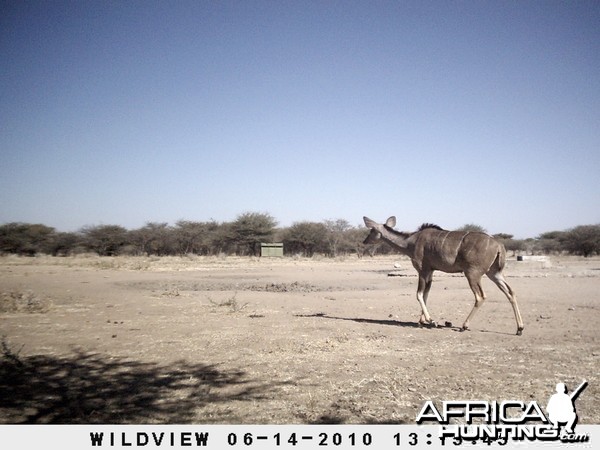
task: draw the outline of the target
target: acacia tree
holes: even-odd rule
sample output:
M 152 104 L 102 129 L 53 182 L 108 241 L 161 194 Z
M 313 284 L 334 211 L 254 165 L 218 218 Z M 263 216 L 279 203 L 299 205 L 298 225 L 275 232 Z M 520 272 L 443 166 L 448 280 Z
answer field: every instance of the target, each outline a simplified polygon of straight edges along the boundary
M 56 232 L 54 228 L 41 224 L 31 224 L 27 223 L 13 222 L 0 226 L 0 252 L 12 253 L 24 255 L 34 255 L 37 253 L 48 253 L 52 242 L 52 239 Z
M 94 251 L 101 256 L 110 256 L 117 255 L 121 249 L 128 241 L 128 231 L 124 228 L 118 225 L 101 225 L 97 226 L 88 226 L 81 229 L 83 245 L 90 250 Z
M 578 255 L 582 255 L 585 257 L 600 253 L 600 225 L 581 225 L 569 230 L 562 235 L 560 239 L 564 248 L 571 253 Z
M 312 257 L 315 253 L 322 252 L 326 252 L 328 245 L 327 238 L 328 230 L 323 223 L 310 222 L 307 221 L 303 222 L 297 222 L 282 232 L 283 237 L 284 247 L 287 253 L 301 253 L 307 257 Z
M 67 232 L 59 232 L 52 235 L 50 244 L 48 246 L 49 253 L 53 256 L 66 256 L 68 255 L 77 249 L 77 247 L 81 240 L 81 235 L 77 233 Z
M 191 253 L 196 254 L 206 255 L 218 253 L 217 249 L 221 247 L 218 237 L 220 226 L 216 221 L 204 222 L 197 222 L 181 220 L 178 221 L 174 230 L 174 239 L 176 243 L 178 253 L 183 254 Z
M 230 233 L 229 237 L 230 241 L 236 248 L 236 253 L 243 255 L 249 254 L 257 257 L 260 253 L 260 242 L 270 242 L 274 234 L 277 223 L 273 217 L 267 213 L 246 212 L 238 216 L 235 221 L 230 224 L 229 229 Z
M 180 254 L 200 254 L 202 243 L 206 233 L 203 224 L 204 223 L 181 220 L 176 223 L 174 231 L 174 238 L 176 242 L 177 249 Z
M 352 251 L 356 253 L 358 257 L 362 257 L 366 251 L 367 247 L 363 242 L 367 237 L 369 233 L 369 229 L 365 227 L 353 227 L 345 232 L 345 238 L 347 243 Z M 389 245 L 384 247 L 389 248 Z
M 166 223 L 162 223 L 148 222 L 144 227 L 130 232 L 130 238 L 133 244 L 137 247 L 140 252 L 150 255 L 155 255 L 162 256 L 174 253 L 174 236 L 173 229 Z
M 479 232 L 483 233 L 487 233 L 487 230 L 483 227 L 479 225 L 475 224 L 466 224 L 456 230 L 457 231 Z
M 563 238 L 566 232 L 562 231 L 553 231 L 544 233 L 537 237 L 534 243 L 533 247 L 534 251 L 540 251 L 545 254 L 560 253 L 563 249 L 563 243 L 562 245 Z
M 326 238 L 329 246 L 329 254 L 335 258 L 341 250 L 342 252 L 344 248 L 348 248 L 349 246 L 347 241 L 348 236 L 347 233 L 352 227 L 348 221 L 344 219 L 339 219 L 335 220 L 326 220 L 323 222 L 327 232 Z
M 510 239 L 504 240 L 503 243 L 507 251 L 512 251 L 513 253 L 513 257 L 516 252 L 518 252 L 525 251 L 527 247 L 525 242 L 524 240 L 514 239 Z

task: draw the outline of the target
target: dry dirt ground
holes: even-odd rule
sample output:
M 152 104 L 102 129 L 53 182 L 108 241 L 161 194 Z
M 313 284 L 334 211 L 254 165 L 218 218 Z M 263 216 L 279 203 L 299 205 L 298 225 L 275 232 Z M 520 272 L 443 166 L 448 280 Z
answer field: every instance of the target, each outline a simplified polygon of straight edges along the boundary
M 453 324 L 435 329 L 418 327 L 419 309 L 415 296 L 417 277 L 409 261 L 400 257 L 328 259 L 184 258 L 79 258 L 0 258 L 0 423 L 228 423 L 251 424 L 352 423 L 413 423 L 425 400 L 505 400 L 538 401 L 544 408 L 558 381 L 573 389 L 586 378 L 590 383 L 575 402 L 581 424 L 600 423 L 600 259 L 554 257 L 547 261 L 509 261 L 504 274 L 517 294 L 525 325 L 523 336 L 517 336 L 513 311 L 503 294 L 486 278 L 483 287 L 489 297 L 472 322 L 470 332 L 458 331 L 474 301 L 464 276 L 436 273 L 429 301 L 430 311 L 439 324 Z

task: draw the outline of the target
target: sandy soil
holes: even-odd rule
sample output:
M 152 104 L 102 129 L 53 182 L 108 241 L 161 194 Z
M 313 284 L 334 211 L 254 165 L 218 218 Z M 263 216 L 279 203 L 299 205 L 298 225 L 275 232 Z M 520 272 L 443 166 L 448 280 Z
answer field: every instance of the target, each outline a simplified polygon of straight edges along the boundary
M 0 259 L 0 291 L 5 306 L 10 299 L 15 305 L 0 313 L 0 333 L 3 337 L 0 361 L 0 423 L 390 423 L 413 423 L 425 400 L 537 400 L 543 407 L 559 381 L 574 389 L 584 378 L 590 383 L 576 401 L 580 423 L 600 423 L 600 260 L 558 257 L 545 261 L 509 261 L 504 274 L 517 294 L 525 325 L 523 336 L 515 336 L 516 324 L 509 302 L 489 280 L 483 280 L 488 299 L 471 324 L 471 332 L 458 331 L 474 301 L 464 276 L 436 273 L 428 305 L 435 320 L 454 324 L 436 329 L 418 327 L 419 308 L 415 298 L 417 275 L 408 260 L 397 257 L 333 260 L 306 259 L 190 258 L 28 258 L 4 257 Z

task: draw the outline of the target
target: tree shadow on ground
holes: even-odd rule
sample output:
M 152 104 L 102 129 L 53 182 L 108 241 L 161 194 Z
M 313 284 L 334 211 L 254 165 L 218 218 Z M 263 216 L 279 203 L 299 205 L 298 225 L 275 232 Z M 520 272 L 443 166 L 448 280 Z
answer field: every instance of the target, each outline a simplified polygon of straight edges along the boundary
M 183 361 L 176 362 L 166 366 L 103 355 L 78 352 L 68 356 L 49 356 L 41 355 L 21 357 L 5 351 L 0 357 L 0 423 L 96 424 L 101 423 L 121 424 L 136 423 L 186 423 L 204 421 L 202 417 L 198 417 L 198 408 L 235 401 L 254 401 L 263 399 L 278 385 L 271 383 L 262 383 L 248 379 L 243 371 L 223 370 L 212 364 L 193 364 Z M 212 415 L 209 422 L 215 423 L 228 421 L 226 406 L 222 414 Z

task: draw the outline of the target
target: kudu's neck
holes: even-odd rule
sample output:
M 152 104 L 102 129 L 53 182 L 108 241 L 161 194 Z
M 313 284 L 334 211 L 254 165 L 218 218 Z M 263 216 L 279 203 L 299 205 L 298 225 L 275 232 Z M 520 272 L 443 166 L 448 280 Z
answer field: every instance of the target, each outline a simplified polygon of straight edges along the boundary
M 412 257 L 414 246 L 412 240 L 410 239 L 412 235 L 408 233 L 400 232 L 394 230 L 389 227 L 385 226 L 381 233 L 381 237 L 387 244 L 401 252 L 403 254 Z

